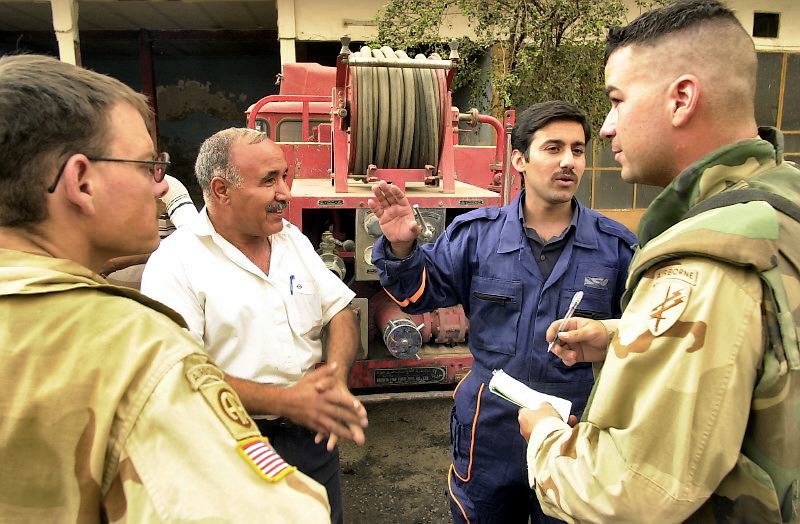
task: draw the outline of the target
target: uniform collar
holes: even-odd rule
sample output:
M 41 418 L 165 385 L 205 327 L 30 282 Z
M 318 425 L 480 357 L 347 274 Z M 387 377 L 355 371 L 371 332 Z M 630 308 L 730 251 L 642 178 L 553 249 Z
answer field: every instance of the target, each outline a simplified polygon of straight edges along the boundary
M 506 253 L 521 249 L 522 244 L 528 241 L 524 229 L 524 222 L 521 217 L 521 206 L 524 201 L 524 189 L 517 196 L 507 207 L 498 245 L 498 253 Z M 597 248 L 598 242 L 594 217 L 585 212 L 585 207 L 573 196 L 572 201 L 574 209 L 570 227 L 575 227 L 575 244 L 590 249 Z
M 182 327 L 187 327 L 185 321 L 179 314 L 163 304 L 144 295 L 132 288 L 112 285 L 95 272 L 72 260 L 22 252 L 14 250 L 0 249 L 0 296 L 11 295 L 43 295 L 80 289 L 91 289 L 111 295 L 128 298 L 165 315 Z
M 693 163 L 676 177 L 653 201 L 642 216 L 638 230 L 639 245 L 642 246 L 678 222 L 693 206 L 709 197 L 735 185 L 741 181 L 750 179 L 782 162 L 783 142 L 782 134 L 776 128 L 759 128 L 759 137 L 741 140 L 721 147 Z
M 191 222 L 187 225 L 198 237 L 209 236 L 223 238 L 215 229 L 208 215 L 207 207 L 203 206 L 197 216 L 193 218 Z M 271 238 L 284 235 L 293 225 L 285 219 L 283 219 L 283 226 L 282 230 L 271 235 Z

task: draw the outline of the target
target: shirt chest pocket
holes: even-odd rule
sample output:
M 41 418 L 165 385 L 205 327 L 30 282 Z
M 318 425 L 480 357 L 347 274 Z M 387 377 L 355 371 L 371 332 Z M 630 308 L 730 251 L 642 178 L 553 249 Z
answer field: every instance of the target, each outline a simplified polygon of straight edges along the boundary
M 472 279 L 470 302 L 470 312 L 469 316 L 470 326 L 469 334 L 472 347 L 500 353 L 512 355 L 515 351 L 516 334 L 520 316 L 522 300 L 522 282 L 511 281 L 477 276 Z
M 301 276 L 290 276 L 289 292 L 285 299 L 288 321 L 293 332 L 298 335 L 305 335 L 316 338 L 321 333 L 322 325 L 322 309 L 320 297 L 315 281 Z

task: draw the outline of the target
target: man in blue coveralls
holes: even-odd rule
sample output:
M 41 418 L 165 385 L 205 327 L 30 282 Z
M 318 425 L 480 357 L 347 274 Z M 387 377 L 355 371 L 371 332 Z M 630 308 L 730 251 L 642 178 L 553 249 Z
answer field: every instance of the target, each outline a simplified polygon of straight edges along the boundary
M 403 191 L 383 181 L 373 186 L 374 197 L 368 204 L 379 219 L 383 234 L 373 248 L 373 263 L 378 269 L 382 285 L 408 313 L 417 314 L 461 303 L 470 322 L 469 344 L 474 360 L 472 370 L 456 389 L 451 419 L 452 464 L 449 473 L 450 506 L 455 523 L 516 523 L 559 522 L 543 515 L 527 480 L 525 465 L 526 442 L 518 433 L 517 406 L 489 392 L 487 385 L 494 369 L 500 369 L 539 391 L 572 400 L 572 414 L 580 417 L 594 382 L 590 365 L 568 367 L 547 350 L 546 329 L 554 320 L 563 317 L 575 292 L 584 292 L 576 315 L 600 319 L 618 317 L 626 276 L 636 238 L 626 227 L 582 205 L 574 196 L 585 169 L 585 154 L 591 133 L 585 115 L 576 107 L 558 100 L 537 104 L 522 112 L 512 131 L 512 165 L 524 178 L 524 189 L 509 206 L 475 209 L 456 218 L 434 244 L 417 245 L 418 225 Z

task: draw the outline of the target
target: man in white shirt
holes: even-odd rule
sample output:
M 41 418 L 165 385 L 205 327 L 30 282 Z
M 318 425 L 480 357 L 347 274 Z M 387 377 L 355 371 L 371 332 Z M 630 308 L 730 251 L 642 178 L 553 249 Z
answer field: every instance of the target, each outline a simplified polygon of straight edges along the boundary
M 304 234 L 282 217 L 292 195 L 287 184 L 288 166 L 281 149 L 259 131 L 235 128 L 219 131 L 202 144 L 196 164 L 196 175 L 206 203 L 197 218 L 165 239 L 146 264 L 141 291 L 171 306 L 186 319 L 191 333 L 222 369 L 263 433 L 286 460 L 327 487 L 334 522 L 343 522 L 337 438 L 348 438 L 362 445 L 367 422 L 366 409 L 347 389 L 347 378 L 359 344 L 359 331 L 355 315 L 348 306 L 355 294 L 327 269 Z M 327 330 L 327 365 L 315 368 L 322 358 L 322 329 Z

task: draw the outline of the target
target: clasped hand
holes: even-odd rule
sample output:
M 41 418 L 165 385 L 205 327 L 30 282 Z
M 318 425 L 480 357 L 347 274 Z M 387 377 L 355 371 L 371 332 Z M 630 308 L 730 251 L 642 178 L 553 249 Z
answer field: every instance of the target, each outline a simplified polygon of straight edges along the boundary
M 293 409 L 294 413 L 290 418 L 300 424 L 317 431 L 315 442 L 319 443 L 327 438 L 327 449 L 332 450 L 340 438 L 350 439 L 361 446 L 365 441 L 364 429 L 369 424 L 365 407 L 349 390 L 340 375 L 336 363 L 322 366 L 305 376 L 302 380 L 292 387 Z

